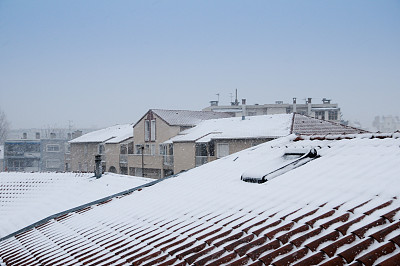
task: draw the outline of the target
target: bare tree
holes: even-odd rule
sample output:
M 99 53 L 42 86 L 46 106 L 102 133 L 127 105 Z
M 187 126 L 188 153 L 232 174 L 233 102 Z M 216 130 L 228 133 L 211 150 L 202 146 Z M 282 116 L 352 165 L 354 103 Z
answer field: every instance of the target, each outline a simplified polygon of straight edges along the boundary
M 9 129 L 9 123 L 6 116 L 4 112 L 0 109 L 0 144 L 3 144 L 7 137 L 7 136 Z

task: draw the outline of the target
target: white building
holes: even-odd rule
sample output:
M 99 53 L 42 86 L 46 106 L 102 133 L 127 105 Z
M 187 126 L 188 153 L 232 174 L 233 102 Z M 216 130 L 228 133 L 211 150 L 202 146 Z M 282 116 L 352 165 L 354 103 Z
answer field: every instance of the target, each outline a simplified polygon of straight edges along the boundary
M 232 102 L 231 105 L 219 105 L 218 101 L 211 101 L 210 106 L 203 109 L 204 111 L 227 112 L 231 112 L 236 114 L 236 116 L 251 116 L 262 115 L 283 114 L 287 114 L 295 112 L 303 115 L 307 115 L 316 118 L 336 122 L 340 122 L 341 118 L 341 112 L 337 103 L 331 103 L 330 99 L 323 98 L 321 103 L 312 102 L 312 98 L 308 98 L 304 104 L 297 103 L 297 99 L 293 98 L 293 103 L 285 103 L 282 101 L 277 101 L 273 104 L 262 104 L 246 105 L 246 100 L 242 99 L 242 105 L 239 105 L 239 101 Z

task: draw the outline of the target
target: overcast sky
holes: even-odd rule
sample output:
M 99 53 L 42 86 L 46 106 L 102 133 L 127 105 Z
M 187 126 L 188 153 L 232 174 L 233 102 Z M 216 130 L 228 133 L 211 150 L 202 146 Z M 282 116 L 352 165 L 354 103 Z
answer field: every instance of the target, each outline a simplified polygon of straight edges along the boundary
M 246 97 L 248 104 L 274 103 L 277 99 L 288 103 L 296 96 L 301 103 L 305 97 L 312 97 L 315 103 L 325 97 L 340 105 L 344 119 L 357 120 L 368 128 L 375 115 L 400 115 L 400 1 L 232 1 L 88 1 L 0 0 L 0 108 L 6 113 L 13 129 L 53 126 L 67 127 L 70 119 L 75 128 L 96 126 L 104 127 L 120 123 L 136 122 L 147 110 L 153 108 L 201 110 L 220 94 L 220 104 L 228 104 L 237 87 L 240 99 Z

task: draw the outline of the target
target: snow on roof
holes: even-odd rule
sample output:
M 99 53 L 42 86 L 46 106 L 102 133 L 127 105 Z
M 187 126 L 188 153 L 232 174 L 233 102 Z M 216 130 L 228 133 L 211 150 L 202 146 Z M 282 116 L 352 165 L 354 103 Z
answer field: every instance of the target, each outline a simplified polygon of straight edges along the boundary
M 232 114 L 219 112 L 205 111 L 178 110 L 172 110 L 152 109 L 151 111 L 157 115 L 170 125 L 181 126 L 193 126 L 199 123 L 204 120 L 221 118 L 232 117 Z
M 91 142 L 98 143 L 102 142 L 111 143 L 118 143 L 127 139 L 133 136 L 133 124 L 124 124 L 122 125 L 117 125 L 106 128 L 91 132 L 69 141 L 69 143 L 93 143 Z
M 181 132 L 176 136 L 165 142 L 166 143 L 191 141 L 202 142 L 208 142 L 213 139 L 236 139 L 259 138 L 274 138 L 286 136 L 292 133 L 301 134 L 348 134 L 361 133 L 366 131 L 326 121 L 298 114 L 296 114 L 293 120 L 293 114 L 275 114 L 273 115 L 249 116 L 244 120 L 240 117 L 234 117 L 219 119 L 206 120 L 201 122 L 196 126 Z
M 290 132 L 293 114 L 279 114 L 277 115 L 250 116 L 245 118 L 243 121 L 241 117 L 234 117 L 219 119 L 206 120 L 201 122 L 193 128 L 188 129 L 182 132 L 178 135 L 172 138 L 169 142 L 191 141 L 204 142 L 208 142 L 212 139 L 232 139 L 255 138 L 274 138 L 288 135 Z
M 1 172 L 0 177 L 0 238 L 29 225 L 48 216 L 71 208 L 103 197 L 108 196 L 151 181 L 151 179 L 145 178 L 119 175 L 108 173 L 104 175 L 99 179 L 91 178 L 94 174 L 56 173 L 13 173 Z
M 374 264 L 391 265 L 399 261 L 400 241 L 400 180 L 398 176 L 400 169 L 400 133 L 387 138 L 368 134 L 337 140 L 308 138 L 301 140 L 294 135 L 274 140 L 225 157 L 124 196 L 52 219 L 41 225 L 0 242 L 0 257 L 5 263 L 24 264 L 131 264 L 165 265 L 174 264 L 205 265 L 209 263 L 243 265 L 255 263 L 260 265 L 317 264 L 328 262 L 337 265 L 359 262 L 368 265 Z M 316 148 L 320 157 L 262 184 L 246 183 L 241 180 L 242 174 L 263 164 L 272 169 L 280 168 L 285 162 L 282 155 L 288 150 L 312 148 Z

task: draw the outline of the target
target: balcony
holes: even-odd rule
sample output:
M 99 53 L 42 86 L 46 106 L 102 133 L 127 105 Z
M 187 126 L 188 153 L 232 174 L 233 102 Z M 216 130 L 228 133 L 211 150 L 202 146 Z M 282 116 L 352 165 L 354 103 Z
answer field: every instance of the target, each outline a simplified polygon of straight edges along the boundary
M 173 166 L 174 162 L 174 160 L 173 155 L 163 155 L 163 164 L 169 166 Z
M 195 165 L 196 167 L 204 164 L 208 162 L 208 156 L 195 156 Z
M 128 162 L 128 155 L 126 154 L 120 154 L 119 161 L 120 163 L 127 164 Z

